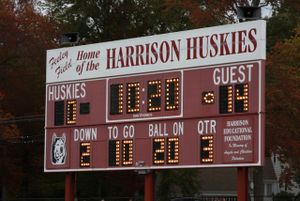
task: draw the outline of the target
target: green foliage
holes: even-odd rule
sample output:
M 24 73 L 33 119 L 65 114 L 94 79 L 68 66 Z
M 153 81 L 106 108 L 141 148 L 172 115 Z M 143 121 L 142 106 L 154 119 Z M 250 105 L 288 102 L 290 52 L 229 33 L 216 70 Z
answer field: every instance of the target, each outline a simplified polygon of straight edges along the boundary
M 276 15 L 268 20 L 268 24 L 267 31 L 268 35 L 267 40 L 267 49 L 270 50 L 276 43 L 280 42 L 284 42 L 284 40 L 291 38 L 295 33 L 295 29 L 299 23 L 300 21 L 300 15 L 298 12 L 294 13 L 287 9 L 281 9 L 281 11 Z
M 292 186 L 291 179 L 293 179 L 295 173 L 298 174 L 300 165 L 299 155 L 300 153 L 299 149 L 300 145 L 300 127 L 299 123 L 300 119 L 300 109 L 299 105 L 300 97 L 300 66 L 299 62 L 300 58 L 300 26 L 293 30 L 294 35 L 290 36 L 284 35 L 290 39 L 285 39 L 283 42 L 279 40 L 277 41 L 268 57 L 267 70 L 267 115 L 266 129 L 267 131 L 266 140 L 268 151 L 275 153 L 277 153 L 281 162 L 289 164 L 288 168 L 284 170 L 280 178 L 281 185 L 285 187 L 286 189 Z
M 294 34 L 295 36 L 295 30 L 298 25 L 299 25 L 300 19 L 300 1 L 288 0 L 282 1 L 284 0 L 274 1 L 270 0 L 268 1 L 273 7 L 273 15 L 269 20 L 268 18 L 267 37 L 267 48 L 269 51 L 274 47 L 276 43 L 280 42 L 284 42 L 286 39 L 290 39 Z
M 0 99 L 1 103 L 0 114 L 0 121 L 10 119 L 19 116 L 41 114 L 44 110 L 44 85 L 45 71 L 43 67 L 45 57 L 46 49 L 53 47 L 53 40 L 55 32 L 47 18 L 37 13 L 36 12 L 31 1 L 0 0 L 0 16 L 1 20 L 0 25 Z M 24 124 L 6 123 L 1 122 L 0 127 L 0 158 L 1 162 L 0 169 L 0 186 L 8 192 L 11 199 L 17 195 L 27 194 L 28 187 L 31 179 L 36 178 L 36 174 L 42 172 L 43 150 L 42 146 L 21 143 L 26 136 L 35 135 L 43 136 L 43 122 Z M 2 192 L 3 201 L 9 198 Z
M 48 12 L 48 16 L 53 20 L 64 27 L 64 32 L 79 32 L 85 43 L 93 43 L 128 38 L 185 30 L 197 27 L 211 26 L 221 24 L 234 22 L 234 5 L 237 0 L 208 1 L 190 0 L 181 1 L 169 0 L 117 0 L 113 1 L 99 0 L 75 1 L 77 0 L 48 0 L 43 6 Z
M 80 33 L 81 37 L 84 37 L 86 42 L 90 43 L 113 40 L 154 34 L 187 29 L 190 27 L 188 17 L 184 15 L 185 11 L 180 9 L 168 10 L 161 0 L 155 0 L 151 1 L 145 0 L 119 0 L 115 1 L 93 0 L 84 1 L 68 0 L 61 1 L 59 0 L 51 0 L 43 6 L 49 11 L 48 15 L 53 19 L 64 26 L 64 31 L 69 32 L 74 31 Z
M 270 149 L 277 150 L 279 146 L 286 159 L 285 163 L 290 161 L 289 160 L 293 153 L 298 154 L 299 140 L 300 139 L 299 132 L 300 128 L 298 123 L 300 114 L 299 102 L 300 84 L 300 70 L 299 61 L 300 57 L 299 53 L 300 47 L 300 26 L 295 30 L 296 34 L 289 40 L 287 40 L 283 43 L 277 43 L 274 47 L 269 57 L 267 68 L 267 110 L 268 114 L 267 119 L 267 128 L 268 134 L 272 132 L 272 135 L 267 135 L 267 144 Z M 291 152 L 291 149 L 295 149 L 295 152 Z

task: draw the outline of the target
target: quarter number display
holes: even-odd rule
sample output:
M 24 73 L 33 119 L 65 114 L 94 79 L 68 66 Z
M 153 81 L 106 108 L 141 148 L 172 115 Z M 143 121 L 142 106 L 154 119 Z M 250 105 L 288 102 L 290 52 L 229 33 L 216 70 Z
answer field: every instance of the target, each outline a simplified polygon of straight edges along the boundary
M 202 163 L 212 163 L 213 161 L 213 136 L 211 135 L 205 135 L 200 137 L 200 158 Z

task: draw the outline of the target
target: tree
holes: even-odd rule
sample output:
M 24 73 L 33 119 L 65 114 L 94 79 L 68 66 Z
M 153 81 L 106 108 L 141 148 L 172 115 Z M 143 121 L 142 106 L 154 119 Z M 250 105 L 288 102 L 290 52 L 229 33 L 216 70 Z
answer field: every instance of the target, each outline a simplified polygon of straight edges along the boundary
M 284 42 L 285 39 L 288 39 L 292 37 L 295 33 L 295 29 L 299 23 L 300 19 L 300 5 L 298 1 L 292 1 L 288 0 L 290 1 L 275 1 L 272 3 L 273 7 L 273 15 L 269 20 L 268 18 L 267 31 L 268 36 L 267 39 L 267 50 L 270 51 L 274 45 L 279 42 Z
M 4 151 L 2 156 L 3 161 L 10 161 L 7 163 L 1 163 L 1 178 L 3 182 L 1 187 L 7 189 L 1 193 L 3 197 L 6 190 L 12 192 L 16 195 L 19 194 L 17 182 L 18 180 L 22 186 L 29 186 L 28 183 L 32 174 L 42 171 L 42 164 L 43 148 L 40 140 L 43 140 L 43 122 L 40 120 L 44 111 L 44 92 L 45 72 L 44 63 L 46 50 L 54 46 L 54 40 L 56 33 L 56 27 L 50 23 L 49 19 L 37 12 L 34 6 L 34 1 L 25 1 L 2 0 L 0 3 L 0 37 L 0 93 L 4 95 L 1 99 L 0 125 L 1 129 L 0 135 L 1 147 Z M 33 121 L 37 116 L 40 117 L 38 122 Z M 11 183 L 15 180 L 16 184 Z M 37 178 L 33 175 L 32 178 Z M 19 175 L 17 177 L 12 175 Z
M 300 162 L 299 158 L 300 152 L 299 148 L 300 146 L 300 127 L 299 123 L 300 119 L 300 107 L 299 103 L 300 99 L 300 67 L 299 62 L 300 56 L 299 52 L 300 48 L 300 25 L 295 30 L 295 35 L 290 39 L 288 39 L 283 42 L 279 42 L 273 47 L 269 57 L 267 68 L 267 122 L 266 126 L 267 132 L 266 140 L 268 149 L 270 152 L 277 153 L 281 161 L 290 165 L 283 173 L 288 176 L 287 171 L 299 171 L 300 167 Z M 287 177 L 283 176 L 285 182 L 288 183 Z
M 17 151 L 15 146 L 15 142 L 16 142 L 19 136 L 19 132 L 15 124 L 0 124 L 0 159 L 1 163 L 0 170 L 0 174 L 1 200 L 6 201 L 8 197 L 13 191 L 13 189 L 9 187 L 14 186 L 15 191 L 17 189 L 20 183 L 20 173 L 19 168 L 17 164 L 19 160 Z M 12 115 L 4 111 L 2 107 L 2 101 L 4 97 L 3 93 L 0 90 L 0 122 L 4 119 L 10 118 Z
M 64 27 L 64 32 L 79 32 L 85 43 L 92 43 L 127 38 L 186 30 L 193 28 L 210 26 L 231 23 L 235 21 L 236 11 L 236 6 L 250 3 L 247 1 L 230 0 L 214 1 L 192 0 L 179 1 L 173 0 L 118 0 L 114 1 L 94 0 L 83 1 L 67 0 L 47 0 L 43 6 L 49 16 Z
M 0 67 L 1 72 L 0 76 L 1 82 L 0 87 L 6 95 L 4 106 L 16 116 L 35 113 L 40 114 L 43 110 L 44 97 L 42 96 L 44 89 L 45 72 L 44 63 L 46 49 L 53 47 L 53 40 L 55 37 L 55 31 L 47 18 L 35 12 L 33 5 L 26 2 L 16 4 L 15 1 L 9 0 L 4 0 L 0 2 L 1 32 Z M 33 98 L 29 101 L 17 101 L 22 97 Z M 19 103 L 17 104 L 11 104 L 11 102 Z
M 80 33 L 81 37 L 88 43 L 102 42 L 104 41 L 135 37 L 139 36 L 150 35 L 185 29 L 189 28 L 189 18 L 184 14 L 184 10 L 176 9 L 172 10 L 168 8 L 166 4 L 160 0 L 155 0 L 151 1 L 145 0 L 118 0 L 114 1 L 94 0 L 83 1 L 67 0 L 60 1 L 58 0 L 48 0 L 44 7 L 48 10 L 48 14 L 51 18 L 64 26 L 64 31 L 67 32 L 75 31 Z

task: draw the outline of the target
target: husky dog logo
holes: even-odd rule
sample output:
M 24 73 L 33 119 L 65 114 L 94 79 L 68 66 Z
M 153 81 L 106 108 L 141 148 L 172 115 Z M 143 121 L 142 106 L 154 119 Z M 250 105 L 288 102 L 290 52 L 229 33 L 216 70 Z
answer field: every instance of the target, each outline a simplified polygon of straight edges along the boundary
M 52 152 L 51 150 L 52 158 L 52 163 L 55 165 L 61 165 L 65 164 L 67 152 L 66 149 L 66 137 L 65 133 L 60 137 L 59 137 L 54 133 L 52 137 Z

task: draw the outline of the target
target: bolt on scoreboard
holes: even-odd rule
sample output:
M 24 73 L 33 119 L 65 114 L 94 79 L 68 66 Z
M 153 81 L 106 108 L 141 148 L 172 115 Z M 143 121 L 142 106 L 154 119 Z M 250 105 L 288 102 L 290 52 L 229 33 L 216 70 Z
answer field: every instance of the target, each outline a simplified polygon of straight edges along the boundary
M 103 171 L 178 168 L 221 167 L 259 166 L 264 164 L 264 113 L 266 28 L 265 20 L 248 22 L 145 37 L 57 49 L 47 50 L 46 73 L 46 106 L 44 168 L 45 172 L 88 171 L 99 170 Z

